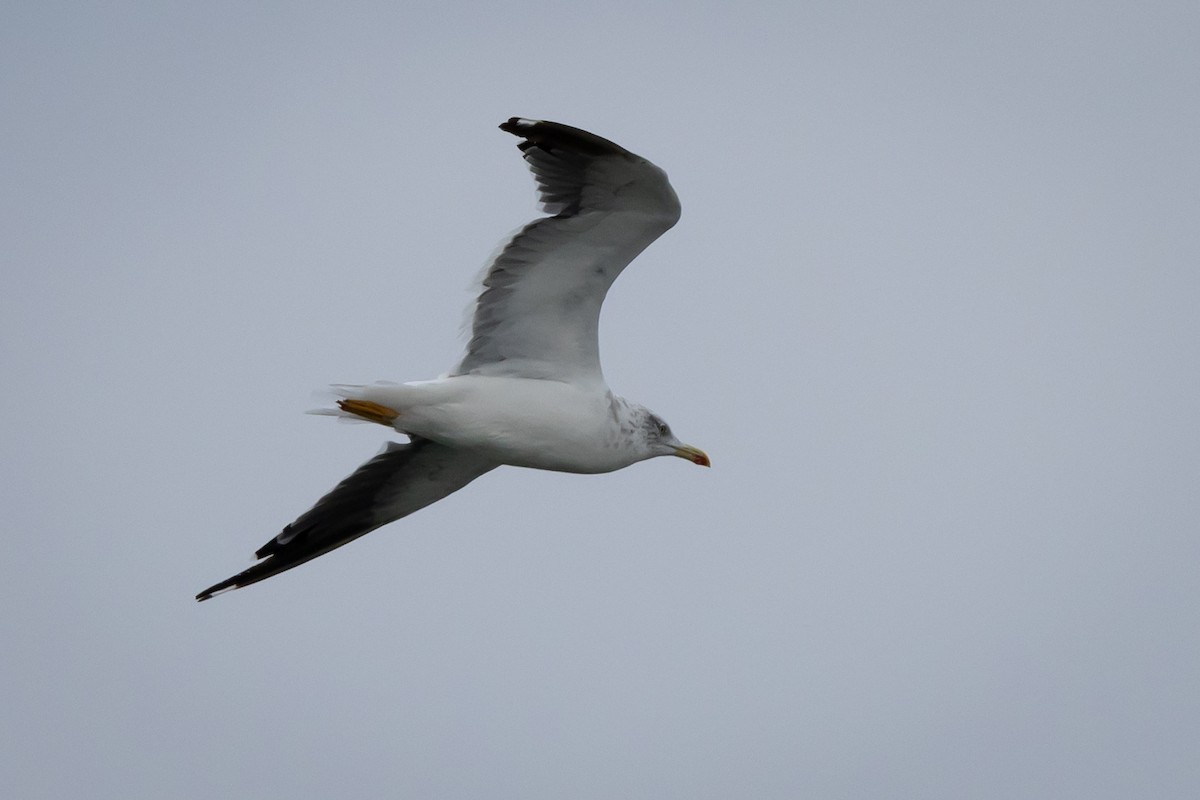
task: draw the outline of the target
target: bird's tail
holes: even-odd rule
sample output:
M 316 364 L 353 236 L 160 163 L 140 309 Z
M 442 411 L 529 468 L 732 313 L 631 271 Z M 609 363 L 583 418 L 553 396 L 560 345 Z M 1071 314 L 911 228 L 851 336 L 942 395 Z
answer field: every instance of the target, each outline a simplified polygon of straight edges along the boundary
M 320 400 L 329 403 L 329 406 L 308 410 L 309 414 L 337 417 L 340 421 L 355 423 L 372 422 L 391 427 L 398 415 L 396 410 L 371 398 L 383 388 L 392 389 L 399 384 L 387 382 L 380 382 L 370 385 L 334 384 L 330 386 L 328 391 L 319 393 Z

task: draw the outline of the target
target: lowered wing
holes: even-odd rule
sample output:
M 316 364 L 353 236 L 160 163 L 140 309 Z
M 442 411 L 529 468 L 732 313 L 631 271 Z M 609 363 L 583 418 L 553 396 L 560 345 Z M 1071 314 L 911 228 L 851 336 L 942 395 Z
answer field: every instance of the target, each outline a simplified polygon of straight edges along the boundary
M 409 443 L 388 443 L 384 451 L 361 466 L 256 553 L 259 563 L 240 573 L 210 587 L 196 596 L 200 602 L 220 592 L 249 585 L 290 569 L 339 547 L 383 525 L 406 516 L 451 494 L 498 465 L 475 455 L 417 438 Z

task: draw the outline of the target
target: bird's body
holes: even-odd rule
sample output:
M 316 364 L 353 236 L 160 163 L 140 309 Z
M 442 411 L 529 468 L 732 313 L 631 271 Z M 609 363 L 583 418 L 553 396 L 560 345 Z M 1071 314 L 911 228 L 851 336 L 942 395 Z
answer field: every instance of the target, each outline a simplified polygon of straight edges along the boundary
M 430 440 L 446 446 L 477 453 L 500 464 L 574 473 L 601 473 L 621 469 L 647 456 L 640 450 L 626 446 L 632 438 L 636 413 L 628 402 L 608 391 L 600 393 L 563 381 L 487 375 L 462 375 L 421 382 L 336 387 L 346 400 L 365 401 L 397 412 L 392 426 L 399 432 Z M 357 416 L 353 412 L 342 410 L 340 415 Z
M 260 563 L 197 594 L 198 601 L 281 573 L 445 497 L 500 465 L 579 473 L 607 473 L 659 455 L 673 455 L 707 466 L 706 454 L 677 440 L 663 420 L 644 407 L 614 395 L 606 384 L 600 366 L 597 329 L 600 309 L 609 287 L 633 258 L 679 219 L 679 203 L 664 173 L 653 164 L 598 136 L 557 123 L 514 118 L 499 127 L 522 138 L 521 149 L 536 178 L 543 207 L 552 215 L 532 221 L 512 237 L 487 269 L 476 305 L 466 355 L 449 375 L 431 381 L 334 387 L 340 398 L 335 409 L 320 412 L 382 424 L 408 436 L 409 443 L 391 443 L 256 552 Z

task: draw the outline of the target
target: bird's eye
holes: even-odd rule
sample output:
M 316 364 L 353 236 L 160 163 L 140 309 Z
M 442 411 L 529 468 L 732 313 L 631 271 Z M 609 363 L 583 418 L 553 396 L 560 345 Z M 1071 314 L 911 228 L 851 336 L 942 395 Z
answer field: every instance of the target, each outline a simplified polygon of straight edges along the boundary
M 664 437 L 669 434 L 669 428 L 666 423 L 660 420 L 656 422 L 656 427 L 658 435 Z

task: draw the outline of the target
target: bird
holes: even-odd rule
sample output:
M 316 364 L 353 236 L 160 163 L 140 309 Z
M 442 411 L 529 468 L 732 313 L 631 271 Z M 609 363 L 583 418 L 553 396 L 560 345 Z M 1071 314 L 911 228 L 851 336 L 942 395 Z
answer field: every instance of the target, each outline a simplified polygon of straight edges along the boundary
M 707 453 L 678 439 L 663 418 L 642 405 L 623 399 L 608 387 L 601 368 L 598 341 L 599 313 L 607 291 L 627 265 L 680 219 L 680 203 L 663 169 L 599 135 L 555 122 L 512 117 L 498 128 L 519 138 L 518 146 L 534 177 L 543 215 L 511 235 L 484 271 L 481 290 L 475 300 L 465 355 L 448 374 L 428 381 L 333 386 L 337 407 L 313 412 L 380 424 L 406 437 L 406 442 L 390 442 L 256 552 L 256 564 L 196 594 L 198 602 L 263 580 L 303 564 L 442 499 L 501 465 L 586 474 L 611 472 L 657 456 L 676 456 L 707 468 L 711 463 Z

